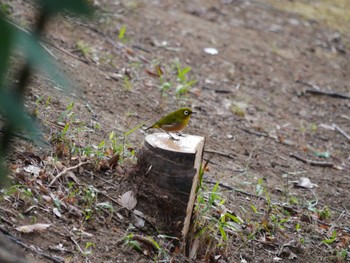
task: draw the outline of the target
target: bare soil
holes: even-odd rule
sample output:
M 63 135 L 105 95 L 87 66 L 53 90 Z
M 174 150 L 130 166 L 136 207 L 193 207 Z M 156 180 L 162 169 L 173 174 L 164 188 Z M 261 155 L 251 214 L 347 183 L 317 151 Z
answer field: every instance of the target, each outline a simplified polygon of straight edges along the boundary
M 179 255 L 176 242 L 157 236 L 154 226 L 137 228 L 138 217 L 116 202 L 122 194 L 130 189 L 128 174 L 135 172 L 135 159 L 128 158 L 112 168 L 108 160 L 113 154 L 106 150 L 99 159 L 88 157 L 87 148 L 96 149 L 102 140 L 110 144 L 110 133 L 114 131 L 118 145 L 122 145 L 121 136 L 141 124 L 149 125 L 161 116 L 182 106 L 190 106 L 196 111 L 184 133 L 206 136 L 206 160 L 211 158 L 204 178 L 206 189 L 211 190 L 216 182 L 220 182 L 219 190 L 225 200 L 225 208 L 244 222 L 238 232 L 228 231 L 228 242 L 222 247 L 216 247 L 211 252 L 199 251 L 195 262 L 348 262 L 350 257 L 340 255 L 350 251 L 350 200 L 349 196 L 350 180 L 350 141 L 341 131 L 350 134 L 350 99 L 312 93 L 310 88 L 350 96 L 350 38 L 318 20 L 310 20 L 300 15 L 276 8 L 265 1 L 216 1 L 212 0 L 178 1 L 98 1 L 96 15 L 93 20 L 59 16 L 46 29 L 44 43 L 73 84 L 72 91 L 64 92 L 39 71 L 33 78 L 26 97 L 26 106 L 29 112 L 37 111 L 37 119 L 43 127 L 44 137 L 51 144 L 39 147 L 19 140 L 9 160 L 12 170 L 11 179 L 13 192 L 4 194 L 1 203 L 1 228 L 32 248 L 23 249 L 32 262 L 69 262 L 149 262 L 164 260 L 168 262 L 187 262 Z M 6 1 L 11 7 L 11 17 L 24 27 L 29 29 L 35 20 L 35 7 L 27 1 Z M 153 236 L 167 252 L 167 257 L 157 254 L 151 245 L 139 240 L 142 247 L 142 252 L 122 244 L 130 233 L 140 236 Z M 187 75 L 188 80 L 198 80 L 183 96 L 176 96 L 177 74 L 175 66 L 177 62 L 183 67 L 190 66 L 191 70 Z M 142 147 L 144 134 L 138 128 L 124 140 L 127 157 Z M 15 227 L 34 223 L 51 224 L 47 230 L 33 233 L 20 233 Z M 81 162 L 91 162 L 64 174 L 51 188 L 47 186 L 59 172 Z M 162 68 L 164 81 L 172 82 L 172 87 L 162 93 L 160 89 L 163 81 L 149 73 L 157 73 L 157 64 Z M 311 189 L 295 186 L 301 177 L 309 178 L 314 185 Z M 91 218 L 85 218 L 90 197 L 95 205 Z M 115 210 L 95 207 L 104 202 L 109 202 Z M 125 38 L 117 39 L 122 25 L 126 26 Z M 217 48 L 218 54 L 212 55 L 205 52 L 204 48 Z M 66 136 L 61 136 L 66 122 L 71 125 Z M 30 165 L 40 168 L 40 174 L 28 170 Z M 221 243 L 219 231 L 215 242 Z M 55 209 L 60 199 L 59 214 Z M 73 102 L 73 109 L 66 109 Z M 59 137 L 67 141 L 54 140 Z M 84 152 L 86 156 L 75 154 Z

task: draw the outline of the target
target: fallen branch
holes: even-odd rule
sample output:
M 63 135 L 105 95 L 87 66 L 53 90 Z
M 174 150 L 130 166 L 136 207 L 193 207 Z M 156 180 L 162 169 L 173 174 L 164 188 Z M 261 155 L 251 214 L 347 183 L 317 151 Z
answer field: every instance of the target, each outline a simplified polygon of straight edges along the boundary
M 264 197 L 255 195 L 244 191 L 242 190 L 237 189 L 231 186 L 221 183 L 218 184 L 219 186 L 232 191 L 242 194 L 247 196 L 256 198 L 261 200 L 265 200 L 266 202 L 266 199 Z M 214 185 L 218 182 L 215 182 L 207 180 L 203 180 L 203 182 Z
M 337 125 L 333 123 L 332 125 L 335 129 L 336 130 L 346 138 L 350 141 L 350 135 L 348 134 L 342 129 Z
M 55 263 L 63 263 L 66 261 L 62 258 L 57 256 L 52 256 L 46 253 L 42 252 L 40 248 L 38 248 L 33 245 L 28 245 L 26 244 L 18 238 L 9 233 L 8 231 L 2 228 L 0 228 L 0 231 L 10 240 L 14 243 L 27 250 L 34 254 L 49 260 Z M 17 261 L 20 262 L 26 262 L 24 261 Z
M 319 95 L 334 97 L 335 98 L 350 99 L 350 95 L 342 94 L 334 92 L 323 91 L 312 88 L 313 89 L 307 89 L 303 92 L 308 93 Z
M 266 133 L 256 132 L 258 131 L 252 131 L 246 128 L 242 127 L 236 127 L 250 134 L 257 135 L 257 136 L 266 137 L 272 139 L 273 139 L 279 143 L 290 146 L 292 146 L 296 145 L 296 143 L 292 141 L 288 140 L 278 136 L 273 136 Z
M 67 168 L 66 167 L 63 171 L 56 175 L 56 176 L 51 182 L 48 186 L 49 187 L 51 187 L 55 181 L 68 172 L 68 171 L 73 170 L 85 164 L 90 163 L 89 161 L 87 162 L 82 162 L 74 166 Z
M 85 255 L 85 253 L 82 249 L 78 243 L 73 237 L 69 236 L 69 237 L 74 244 L 75 244 L 79 251 L 82 255 Z
M 346 99 L 350 99 L 350 95 L 344 94 L 339 93 L 331 91 L 323 91 L 319 89 L 321 88 L 316 85 L 311 84 L 305 81 L 299 80 L 295 81 L 306 86 L 311 87 L 311 89 L 306 89 L 305 88 L 304 93 L 309 93 L 317 95 L 330 96 L 330 97 Z
M 204 150 L 205 153 L 210 153 L 219 155 L 225 157 L 232 159 L 235 159 L 234 156 L 233 156 L 230 154 L 214 150 Z
M 290 152 L 290 157 L 292 157 L 298 160 L 313 166 L 330 167 L 334 167 L 334 163 L 318 161 L 311 160 L 302 158 L 301 156 L 291 153 Z
M 50 45 L 60 51 L 71 57 L 80 61 L 86 64 L 90 65 L 90 60 L 89 62 L 86 58 L 84 59 L 80 58 L 82 57 L 77 56 L 66 50 L 65 49 L 58 46 L 46 40 L 41 40 L 44 42 Z
M 129 54 L 133 56 L 135 56 L 145 63 L 149 64 L 150 62 L 142 56 L 137 53 L 129 48 L 126 47 L 121 43 L 115 41 L 111 38 L 99 30 L 96 29 L 86 23 L 85 23 L 78 21 L 73 21 L 79 25 L 87 28 L 93 32 L 101 36 L 104 41 L 109 43 L 110 44 L 114 47 L 123 51 L 127 54 Z M 115 54 L 117 52 L 113 50 L 112 50 Z M 137 47 L 138 49 L 140 48 L 138 47 Z
M 273 138 L 268 135 L 268 134 L 255 131 L 252 131 L 246 128 L 242 127 L 238 127 L 240 126 L 236 127 L 239 128 L 239 129 L 244 131 L 250 134 L 251 134 L 263 137 L 271 138 Z

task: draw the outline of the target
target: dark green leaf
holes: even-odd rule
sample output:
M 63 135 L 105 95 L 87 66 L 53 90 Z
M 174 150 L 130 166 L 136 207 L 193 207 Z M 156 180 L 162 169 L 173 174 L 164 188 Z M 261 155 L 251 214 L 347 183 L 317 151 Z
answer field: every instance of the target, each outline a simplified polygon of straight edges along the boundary
M 69 83 L 62 73 L 54 63 L 49 54 L 42 46 L 38 40 L 35 36 L 27 33 L 11 25 L 12 29 L 15 33 L 15 43 L 20 50 L 22 51 L 28 62 L 33 67 L 38 68 L 44 72 L 55 82 L 62 88 L 67 88 L 70 86 Z
M 52 14 L 56 14 L 60 12 L 66 11 L 78 14 L 90 15 L 92 12 L 92 8 L 88 3 L 86 0 L 39 0 L 39 3 L 42 7 L 45 12 L 51 15 Z
M 11 31 L 11 28 L 7 22 L 1 17 L 0 20 L 0 49 L 0 84 L 4 83 L 3 82 L 3 79 L 6 73 L 8 68 L 8 64 L 11 52 L 11 47 L 13 39 L 13 31 Z
M 34 141 L 39 141 L 39 131 L 31 119 L 24 111 L 22 106 L 13 96 L 8 94 L 2 89 L 0 89 L 0 111 L 6 118 L 14 127 L 23 129 L 27 131 L 30 138 Z

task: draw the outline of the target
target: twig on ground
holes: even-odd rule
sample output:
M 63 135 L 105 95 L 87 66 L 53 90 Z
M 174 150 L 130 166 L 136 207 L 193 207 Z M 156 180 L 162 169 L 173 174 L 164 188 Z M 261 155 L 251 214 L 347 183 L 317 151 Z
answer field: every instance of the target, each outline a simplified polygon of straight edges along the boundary
M 332 125 L 335 129 L 336 130 L 346 138 L 350 141 L 350 135 L 348 134 L 341 128 L 337 125 L 333 123 Z
M 132 45 L 132 48 L 138 49 L 147 53 L 151 53 L 151 51 L 139 45 Z
M 239 129 L 244 131 L 250 134 L 251 134 L 263 137 L 271 138 L 267 133 L 263 133 L 255 131 L 252 131 L 244 127 L 238 127 L 240 126 L 236 127 L 239 128 Z
M 313 166 L 330 167 L 334 167 L 334 163 L 318 161 L 311 160 L 302 158 L 302 157 L 296 154 L 292 153 L 290 153 L 290 157 L 292 157 L 298 160 L 311 165 Z
M 314 85 L 302 80 L 298 80 L 295 82 L 302 84 L 306 86 L 311 87 L 311 89 L 308 89 L 304 90 L 304 93 L 309 93 L 317 95 L 321 95 L 333 97 L 335 98 L 350 99 L 350 95 L 344 94 L 339 93 L 331 91 L 323 91 L 319 89 L 321 88 L 316 85 Z
M 256 135 L 259 136 L 268 138 L 273 139 L 278 142 L 285 145 L 291 146 L 296 145 L 296 143 L 292 141 L 281 138 L 278 136 L 273 136 L 269 134 L 250 130 L 244 127 L 236 127 L 250 134 Z
M 48 186 L 49 187 L 51 187 L 55 181 L 68 172 L 68 171 L 73 170 L 85 164 L 91 163 L 88 161 L 86 162 L 82 162 L 74 166 L 66 168 L 61 172 L 58 174 L 56 176 L 50 183 Z
M 219 155 L 225 157 L 232 159 L 235 159 L 234 156 L 233 156 L 230 154 L 214 150 L 204 150 L 205 153 L 210 153 Z
M 0 206 L 0 210 L 4 211 L 2 212 L 10 213 L 12 216 L 17 217 L 18 215 L 14 212 L 8 209 L 1 207 Z
M 46 43 L 50 45 L 60 51 L 66 54 L 71 57 L 80 61 L 87 64 L 90 64 L 90 61 L 86 59 L 82 59 L 81 57 L 77 56 L 66 50 L 60 47 L 55 45 L 55 44 L 48 42 L 50 41 L 42 40 Z
M 123 207 L 121 203 L 117 200 L 105 193 L 100 191 L 98 191 L 98 194 L 100 194 L 104 196 L 116 204 L 122 207 Z
M 36 255 L 40 256 L 49 260 L 55 263 L 61 263 L 65 262 L 64 259 L 58 256 L 52 256 L 46 253 L 42 252 L 42 250 L 32 245 L 25 244 L 23 241 L 9 233 L 8 231 L 0 227 L 0 231 L 14 243 Z
M 12 227 L 16 226 L 9 220 L 2 216 L 0 216 L 0 219 L 1 221 L 6 223 Z
M 350 99 L 350 95 L 342 94 L 334 92 L 323 91 L 315 89 L 307 89 L 303 92 L 308 93 L 319 95 L 323 95 L 333 97 L 335 98 Z
M 294 239 L 293 239 L 287 243 L 280 245 L 279 250 L 277 253 L 277 256 L 280 256 L 283 252 L 284 248 L 288 247 L 297 248 L 297 247 L 292 244 L 295 243 L 296 243 Z
M 76 240 L 71 236 L 68 237 L 71 239 L 71 240 L 76 246 L 80 252 L 80 253 L 84 255 L 85 253 L 80 246 Z
M 142 56 L 137 53 L 129 48 L 124 46 L 122 43 L 119 43 L 115 41 L 104 33 L 99 30 L 96 29 L 86 23 L 85 23 L 78 21 L 73 21 L 76 23 L 80 25 L 89 29 L 95 33 L 103 37 L 104 40 L 109 43 L 114 47 L 118 49 L 123 50 L 126 54 L 130 54 L 131 53 L 145 63 L 149 64 L 150 62 Z M 111 51 L 115 52 L 114 50 Z
M 219 182 L 219 186 L 232 191 L 242 194 L 247 196 L 256 198 L 262 200 L 267 200 L 264 197 L 255 195 L 244 191 L 242 190 L 240 190 L 226 184 L 220 183 Z M 218 182 L 215 182 L 207 180 L 203 180 L 203 182 L 210 184 L 216 185 L 215 184 Z
M 97 177 L 95 177 L 102 181 L 106 183 L 110 186 L 114 186 L 115 188 L 116 189 L 120 188 L 118 187 L 120 186 L 106 179 L 99 176 Z

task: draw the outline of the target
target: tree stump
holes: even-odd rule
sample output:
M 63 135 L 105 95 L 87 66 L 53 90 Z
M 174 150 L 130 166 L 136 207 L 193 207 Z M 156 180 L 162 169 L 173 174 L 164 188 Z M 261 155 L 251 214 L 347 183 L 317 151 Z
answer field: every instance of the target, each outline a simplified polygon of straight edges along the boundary
M 171 139 L 167 133 L 155 133 L 146 136 L 143 149 L 139 161 L 144 169 L 143 181 L 138 186 L 141 197 L 139 193 L 138 204 L 141 210 L 152 217 L 156 217 L 157 227 L 167 231 L 185 240 L 190 226 L 192 212 L 195 201 L 200 169 L 203 155 L 205 139 L 199 136 L 189 135 L 178 136 L 173 135 L 177 140 Z M 163 227 L 158 225 L 162 220 L 164 224 Z

